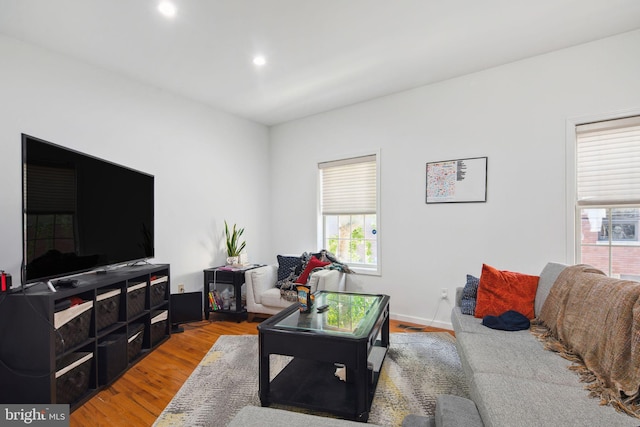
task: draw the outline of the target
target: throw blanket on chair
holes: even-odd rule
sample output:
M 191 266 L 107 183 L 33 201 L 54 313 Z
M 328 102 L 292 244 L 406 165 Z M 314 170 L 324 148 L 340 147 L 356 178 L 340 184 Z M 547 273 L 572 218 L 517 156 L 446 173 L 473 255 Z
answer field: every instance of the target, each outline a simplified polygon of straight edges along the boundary
M 558 276 L 538 316 L 533 322 L 532 332 L 545 343 L 545 348 L 555 351 L 567 359 L 577 364 L 570 368 L 579 373 L 581 381 L 589 383 L 586 387 L 592 396 L 600 398 L 603 405 L 610 404 L 622 412 L 640 418 L 640 283 L 631 281 L 608 278 L 603 272 L 587 265 L 569 266 Z

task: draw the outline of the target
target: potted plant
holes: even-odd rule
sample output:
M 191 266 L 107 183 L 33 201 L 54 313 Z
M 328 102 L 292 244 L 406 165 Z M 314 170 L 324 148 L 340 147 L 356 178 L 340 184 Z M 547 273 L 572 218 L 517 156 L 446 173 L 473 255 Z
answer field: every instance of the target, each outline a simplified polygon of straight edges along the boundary
M 237 229 L 236 225 L 235 223 L 230 231 L 226 220 L 224 221 L 225 227 L 226 244 L 227 256 L 227 264 L 231 265 L 238 264 L 240 254 L 245 247 L 246 243 L 245 241 L 240 242 L 240 238 L 244 232 L 244 228 Z

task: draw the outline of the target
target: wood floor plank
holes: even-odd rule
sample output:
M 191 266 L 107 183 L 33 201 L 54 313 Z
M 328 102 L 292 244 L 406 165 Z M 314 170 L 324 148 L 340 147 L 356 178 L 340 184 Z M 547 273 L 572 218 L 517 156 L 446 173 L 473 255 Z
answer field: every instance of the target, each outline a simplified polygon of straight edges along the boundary
M 92 426 L 108 426 L 113 427 L 124 426 L 143 427 L 152 425 L 157 418 L 206 354 L 221 335 L 257 335 L 257 322 L 238 322 L 222 320 L 204 321 L 183 325 L 185 332 L 171 335 L 170 339 L 164 342 L 160 346 L 137 363 L 111 385 L 102 390 L 70 415 L 70 427 Z M 441 329 L 432 328 L 391 320 L 390 325 L 390 332 L 439 331 L 454 332 Z

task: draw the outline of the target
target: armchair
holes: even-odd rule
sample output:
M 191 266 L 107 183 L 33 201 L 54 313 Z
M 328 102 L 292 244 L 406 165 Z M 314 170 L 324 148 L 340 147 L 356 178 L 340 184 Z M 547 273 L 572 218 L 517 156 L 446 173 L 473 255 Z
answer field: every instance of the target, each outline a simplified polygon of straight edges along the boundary
M 281 297 L 280 289 L 276 287 L 278 275 L 278 264 L 275 265 L 268 265 L 254 269 L 249 270 L 245 272 L 246 296 L 246 302 L 248 314 L 248 320 L 252 322 L 255 316 L 269 316 L 277 313 L 295 302 L 289 301 Z M 337 291 L 341 292 L 346 290 L 346 274 L 337 270 L 320 270 L 315 272 L 310 276 L 308 284 L 313 292 L 320 290 Z

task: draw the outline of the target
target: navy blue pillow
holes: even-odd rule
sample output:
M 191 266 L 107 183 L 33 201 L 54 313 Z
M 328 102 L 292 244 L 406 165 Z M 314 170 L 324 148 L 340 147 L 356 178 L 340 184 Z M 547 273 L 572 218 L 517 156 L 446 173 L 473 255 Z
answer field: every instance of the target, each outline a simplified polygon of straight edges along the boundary
M 295 274 L 296 269 L 300 267 L 302 263 L 302 259 L 300 257 L 292 256 L 287 256 L 277 255 L 278 265 L 278 281 L 285 280 L 293 273 Z
M 461 310 L 463 314 L 474 315 L 475 312 L 477 293 L 479 283 L 479 279 L 471 275 L 466 276 L 467 279 L 465 287 L 463 288 L 461 302 Z

